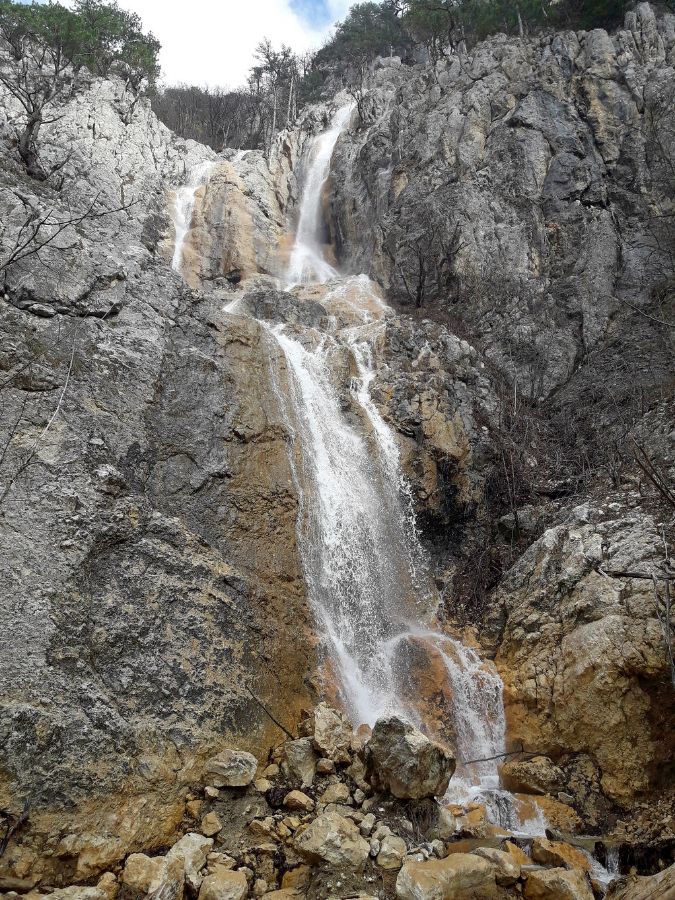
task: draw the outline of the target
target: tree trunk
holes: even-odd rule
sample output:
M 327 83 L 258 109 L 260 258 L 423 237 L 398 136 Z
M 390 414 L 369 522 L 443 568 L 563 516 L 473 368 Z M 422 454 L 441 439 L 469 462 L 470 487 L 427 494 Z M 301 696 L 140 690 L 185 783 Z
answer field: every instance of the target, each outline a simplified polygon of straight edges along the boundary
M 27 173 L 32 178 L 36 180 L 43 181 L 48 177 L 40 163 L 36 147 L 36 142 L 42 121 L 41 112 L 31 114 L 22 132 L 19 137 L 18 151 Z

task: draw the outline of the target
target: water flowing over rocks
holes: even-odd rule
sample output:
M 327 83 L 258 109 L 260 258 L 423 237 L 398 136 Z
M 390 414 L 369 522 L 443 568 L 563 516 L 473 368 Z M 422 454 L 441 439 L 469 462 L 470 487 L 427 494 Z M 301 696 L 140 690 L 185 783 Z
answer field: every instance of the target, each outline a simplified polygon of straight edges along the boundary
M 672 268 L 659 229 L 672 213 L 673 193 L 658 143 L 674 107 L 675 19 L 640 2 L 620 30 L 493 38 L 431 67 L 379 62 L 370 73 L 360 121 L 347 98 L 309 108 L 266 157 L 258 151 L 214 151 L 173 135 L 116 80 L 92 79 L 41 132 L 45 163 L 61 164 L 62 185 L 26 180 L 5 127 L 0 128 L 0 262 L 30 222 L 51 210 L 56 222 L 95 203 L 96 215 L 68 228 L 41 265 L 30 255 L 4 271 L 0 300 L 0 681 L 0 807 L 20 822 L 0 860 L 0 892 L 75 900 L 375 897 L 589 898 L 603 894 L 611 877 L 635 869 L 609 895 L 629 899 L 673 893 L 673 698 L 662 625 L 665 590 L 672 512 L 636 467 L 597 483 L 544 467 L 537 428 L 516 432 L 534 488 L 517 493 L 503 423 L 528 403 L 582 411 L 562 431 L 598 427 L 621 455 L 633 438 L 671 481 L 675 474 L 667 382 L 672 373 L 672 342 L 654 320 L 665 314 Z M 306 231 L 300 222 L 313 165 L 320 176 Z M 638 424 L 611 415 L 630 396 Z M 0 90 L 0 114 L 11 120 L 15 102 Z M 608 384 L 612 402 L 598 401 L 599 384 Z

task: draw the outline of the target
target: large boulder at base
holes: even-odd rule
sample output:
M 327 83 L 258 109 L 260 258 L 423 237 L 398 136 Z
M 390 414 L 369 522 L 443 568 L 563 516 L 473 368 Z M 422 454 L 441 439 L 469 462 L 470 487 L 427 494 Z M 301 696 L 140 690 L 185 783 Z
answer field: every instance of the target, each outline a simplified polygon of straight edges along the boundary
M 416 799 L 444 795 L 455 769 L 455 760 L 449 749 L 431 740 L 410 724 L 395 715 L 377 721 L 370 739 L 365 748 L 367 776 L 374 788 L 387 791 L 398 799 Z
M 494 866 L 486 860 L 474 855 L 459 853 L 454 853 L 444 859 L 423 861 L 407 861 L 399 873 L 396 883 L 396 895 L 399 900 L 492 900 L 498 896 L 497 891 Z
M 587 878 L 583 872 L 557 868 L 528 871 L 524 889 L 525 900 L 594 900 L 594 895 Z
M 206 864 L 208 854 L 213 847 L 214 839 L 195 833 L 189 833 L 176 842 L 166 855 L 167 862 L 176 858 L 182 862 L 186 884 L 195 894 L 199 889 L 202 879 L 201 871 Z
M 240 871 L 233 871 L 221 866 L 216 866 L 215 871 L 203 880 L 199 894 L 199 900 L 244 900 L 248 894 L 248 884 L 245 874 Z
M 361 868 L 368 857 L 370 848 L 368 843 L 363 838 L 354 822 L 334 812 L 328 812 L 316 818 L 296 839 L 296 846 L 300 854 L 312 863 L 326 862 L 334 866 L 355 869 Z
M 226 749 L 206 762 L 204 773 L 204 780 L 215 787 L 246 787 L 253 781 L 258 765 L 256 758 L 249 752 Z
M 658 900 L 675 900 L 675 864 L 655 875 L 649 876 L 630 876 L 613 883 L 607 896 L 607 900 Z

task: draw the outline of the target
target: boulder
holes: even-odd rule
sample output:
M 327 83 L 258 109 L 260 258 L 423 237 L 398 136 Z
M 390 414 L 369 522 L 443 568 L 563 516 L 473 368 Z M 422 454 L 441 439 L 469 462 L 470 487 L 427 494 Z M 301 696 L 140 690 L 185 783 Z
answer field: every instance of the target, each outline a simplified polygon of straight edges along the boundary
M 202 833 L 208 837 L 211 837 L 219 833 L 222 829 L 222 823 L 218 815 L 213 811 L 211 811 L 202 818 L 200 826 Z
M 213 839 L 196 833 L 189 833 L 175 843 L 166 856 L 167 860 L 179 859 L 183 867 L 186 885 L 196 893 L 201 885 L 202 878 L 201 871 L 206 864 L 208 855 L 213 846 Z
M 587 855 L 579 848 L 562 841 L 552 841 L 545 838 L 535 838 L 532 844 L 531 851 L 532 860 L 544 866 L 578 869 L 587 872 L 591 872 L 592 864 Z
M 204 776 L 205 780 L 211 785 L 218 788 L 223 787 L 244 787 L 249 785 L 255 776 L 258 764 L 256 758 L 248 752 L 226 749 L 208 760 L 205 765 Z
M 330 707 L 325 703 L 321 703 L 315 709 L 311 720 L 312 728 L 311 736 L 315 748 L 325 757 L 338 763 L 348 763 L 350 759 L 350 752 L 353 733 L 353 727 L 347 718 L 340 712 Z
M 528 872 L 524 888 L 524 894 L 525 900 L 594 900 L 593 892 L 585 874 L 579 871 L 560 868 L 540 869 Z
M 373 786 L 377 789 L 387 791 L 399 799 L 420 799 L 444 794 L 455 769 L 455 759 L 447 748 L 429 739 L 413 726 L 395 715 L 378 720 L 374 728 L 372 735 L 365 747 L 367 776 Z
M 407 851 L 407 846 L 405 840 L 395 835 L 391 834 L 383 837 L 380 844 L 380 849 L 376 859 L 377 865 L 385 869 L 400 869 Z
M 487 860 L 471 854 L 456 853 L 440 860 L 417 861 L 411 860 L 405 862 L 396 880 L 396 895 L 399 900 L 492 900 L 498 896 L 494 868 Z
M 161 894 L 163 900 L 182 900 L 184 889 L 185 873 L 183 860 L 178 854 L 171 859 L 162 856 L 150 857 L 140 853 L 130 855 L 127 859 L 120 880 L 123 885 L 133 894 L 145 895 L 157 892 Z
M 342 783 L 338 783 L 328 787 L 321 796 L 321 802 L 325 804 L 334 803 L 350 803 L 350 792 L 348 786 Z
M 217 866 L 213 873 L 204 878 L 199 893 L 199 900 L 244 900 L 248 894 L 248 884 L 246 876 L 243 872 L 230 870 L 223 867 Z
M 297 836 L 295 841 L 298 852 L 311 863 L 327 862 L 332 865 L 352 869 L 359 869 L 364 865 L 369 853 L 369 845 L 363 838 L 354 822 L 334 812 L 327 812 L 317 818 L 301 833 Z
M 288 809 L 308 812 L 314 809 L 314 801 L 304 793 L 298 790 L 292 790 L 284 797 L 284 804 Z
M 655 875 L 649 876 L 630 876 L 613 883 L 607 896 L 613 900 L 664 900 L 675 900 L 675 864 Z
M 547 757 L 540 756 L 527 760 L 514 760 L 505 762 L 501 768 L 500 773 L 503 786 L 508 790 L 514 793 L 545 794 L 553 794 L 562 789 L 565 783 L 564 772 Z
M 513 856 L 507 852 L 495 848 L 483 847 L 475 849 L 474 853 L 490 862 L 495 868 L 495 876 L 497 884 L 501 886 L 509 886 L 515 884 L 518 880 L 520 876 L 521 868 L 520 864 L 514 860 Z
M 283 746 L 284 758 L 283 767 L 289 777 L 294 780 L 300 782 L 302 787 L 309 787 L 313 782 L 315 775 L 318 758 L 315 752 L 310 738 L 301 738 L 296 740 L 286 742 Z

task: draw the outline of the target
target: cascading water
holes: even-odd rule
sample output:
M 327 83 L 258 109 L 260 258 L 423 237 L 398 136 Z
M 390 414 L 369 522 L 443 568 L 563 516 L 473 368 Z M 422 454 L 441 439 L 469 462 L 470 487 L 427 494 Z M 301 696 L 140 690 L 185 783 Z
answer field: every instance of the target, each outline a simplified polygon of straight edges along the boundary
M 331 123 L 331 127 L 314 141 L 307 163 L 307 168 L 295 239 L 288 268 L 287 279 L 290 284 L 310 282 L 324 283 L 338 276 L 337 271 L 326 261 L 320 236 L 323 232 L 322 199 L 322 189 L 329 175 L 331 159 L 335 145 L 341 133 L 347 124 L 353 110 L 353 105 L 348 105 L 339 110 Z
M 323 232 L 321 201 L 335 144 L 350 118 L 352 106 L 339 110 L 327 132 L 317 137 L 309 153 L 295 241 L 286 277 L 301 302 L 303 290 L 315 291 L 321 284 L 320 302 L 329 314 L 318 327 L 262 323 L 275 339 L 286 362 L 286 375 L 275 374 L 281 411 L 293 444 L 292 463 L 299 497 L 298 534 L 308 592 L 340 696 L 355 722 L 373 724 L 381 714 L 397 712 L 424 726 L 424 699 L 412 692 L 406 653 L 420 649 L 441 659 L 449 686 L 449 709 L 459 760 L 484 760 L 458 767 L 447 800 L 466 803 L 480 795 L 493 820 L 510 827 L 520 826 L 511 795 L 499 789 L 498 758 L 505 751 L 505 722 L 501 681 L 493 665 L 455 639 L 431 628 L 437 599 L 426 571 L 424 554 L 417 535 L 410 488 L 403 474 L 398 444 L 371 396 L 377 346 L 391 313 L 366 275 L 344 278 L 325 260 L 320 237 Z
M 185 242 L 191 226 L 195 205 L 197 191 L 208 179 L 215 165 L 214 161 L 208 160 L 199 164 L 191 171 L 187 183 L 176 190 L 174 203 L 173 216 L 175 234 L 174 249 L 171 265 L 174 271 L 181 273 L 183 266 L 183 253 Z

